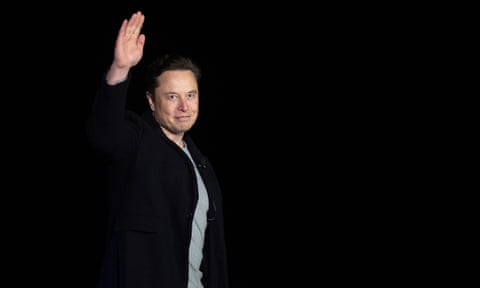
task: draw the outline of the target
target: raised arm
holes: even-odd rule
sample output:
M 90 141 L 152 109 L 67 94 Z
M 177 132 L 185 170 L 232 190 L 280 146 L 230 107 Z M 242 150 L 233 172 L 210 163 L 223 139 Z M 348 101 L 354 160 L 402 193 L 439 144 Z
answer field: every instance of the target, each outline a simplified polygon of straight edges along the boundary
M 117 36 L 115 44 L 113 61 L 106 75 L 106 80 L 107 84 L 114 85 L 126 79 L 128 75 L 130 68 L 138 64 L 142 57 L 145 41 L 145 35 L 140 33 L 141 29 L 143 25 L 145 16 L 139 11 L 131 15 L 130 19 L 125 19 L 122 23 Z

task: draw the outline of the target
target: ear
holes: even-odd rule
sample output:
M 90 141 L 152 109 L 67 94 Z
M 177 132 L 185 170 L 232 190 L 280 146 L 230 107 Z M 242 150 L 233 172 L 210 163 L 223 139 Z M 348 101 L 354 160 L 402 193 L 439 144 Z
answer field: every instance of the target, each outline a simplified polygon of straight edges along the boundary
M 153 95 L 149 92 L 147 90 L 146 95 L 147 99 L 151 110 L 154 111 L 155 111 L 155 105 L 153 97 Z

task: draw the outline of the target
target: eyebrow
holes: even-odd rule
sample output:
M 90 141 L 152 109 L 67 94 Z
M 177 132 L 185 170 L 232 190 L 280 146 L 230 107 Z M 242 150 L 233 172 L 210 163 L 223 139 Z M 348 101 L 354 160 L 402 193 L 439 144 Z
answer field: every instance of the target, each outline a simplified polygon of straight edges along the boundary
M 167 95 L 170 94 L 180 94 L 180 93 L 172 91 L 167 91 L 163 93 Z M 193 93 L 197 94 L 199 93 L 198 90 L 192 90 L 185 92 L 188 94 Z

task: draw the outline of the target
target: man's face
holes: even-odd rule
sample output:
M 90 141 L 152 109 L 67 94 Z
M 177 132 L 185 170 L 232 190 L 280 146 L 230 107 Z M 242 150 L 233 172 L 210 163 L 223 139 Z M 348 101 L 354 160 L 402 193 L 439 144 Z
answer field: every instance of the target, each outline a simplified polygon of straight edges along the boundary
M 153 111 L 155 118 L 160 125 L 169 132 L 175 135 L 182 135 L 194 125 L 198 116 L 199 104 L 199 97 L 198 84 L 193 72 L 186 70 L 176 70 L 172 71 L 167 71 L 161 74 L 158 79 L 159 85 L 154 92 L 155 95 L 147 95 L 150 107 Z M 154 96 L 154 102 L 152 98 Z

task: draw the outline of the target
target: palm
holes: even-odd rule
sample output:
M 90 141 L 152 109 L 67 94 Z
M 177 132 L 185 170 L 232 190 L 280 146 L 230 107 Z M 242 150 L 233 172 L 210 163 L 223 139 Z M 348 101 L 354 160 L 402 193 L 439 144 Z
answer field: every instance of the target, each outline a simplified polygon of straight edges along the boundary
M 144 20 L 144 16 L 140 13 L 134 13 L 128 22 L 126 19 L 123 23 L 121 27 L 117 36 L 115 48 L 115 61 L 119 67 L 131 67 L 137 64 L 141 59 L 143 55 L 143 51 L 145 40 L 145 35 L 140 33 Z

